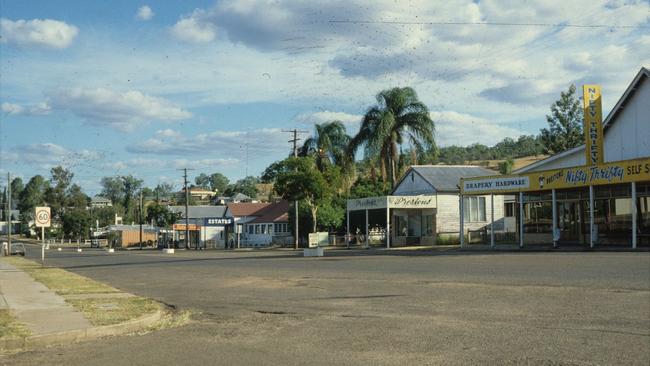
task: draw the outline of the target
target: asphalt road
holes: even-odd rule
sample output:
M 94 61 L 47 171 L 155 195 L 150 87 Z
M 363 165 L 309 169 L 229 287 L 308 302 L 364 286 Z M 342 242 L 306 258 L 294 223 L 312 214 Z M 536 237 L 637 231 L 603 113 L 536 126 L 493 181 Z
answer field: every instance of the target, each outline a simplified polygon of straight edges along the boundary
M 580 365 L 587 364 L 650 365 L 650 253 L 640 253 L 487 253 L 395 252 L 386 255 L 373 252 L 330 252 L 326 258 L 302 258 L 292 251 L 224 252 L 180 252 L 171 256 L 152 251 L 107 253 L 97 250 L 48 252 L 47 264 L 59 266 L 135 294 L 146 296 L 193 312 L 192 321 L 184 326 L 141 335 L 111 338 L 0 357 L 0 364 L 17 365 L 51 364 L 72 365 L 318 365 L 344 364 L 355 365 L 475 364 Z M 40 249 L 29 246 L 27 255 L 40 258 Z

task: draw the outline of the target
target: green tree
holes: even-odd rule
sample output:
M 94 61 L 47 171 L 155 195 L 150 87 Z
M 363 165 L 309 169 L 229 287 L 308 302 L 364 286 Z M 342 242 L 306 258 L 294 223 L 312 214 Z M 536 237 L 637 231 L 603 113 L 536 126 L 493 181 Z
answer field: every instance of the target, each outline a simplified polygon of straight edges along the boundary
M 116 215 L 120 216 L 122 213 L 120 212 L 122 209 L 118 202 L 118 204 L 111 206 L 94 208 L 92 211 L 93 222 L 98 221 L 100 227 L 105 227 L 114 224 Z
M 173 195 L 174 188 L 172 184 L 162 182 L 164 183 L 160 183 L 154 188 L 153 193 L 155 200 L 159 202 L 162 199 L 168 199 L 172 197 Z
M 282 162 L 287 165 L 277 177 L 274 188 L 279 195 L 285 199 L 292 201 L 302 201 L 310 210 L 313 225 L 312 232 L 317 232 L 317 225 L 318 209 L 334 197 L 336 193 L 336 188 L 340 183 L 340 168 L 332 166 L 327 167 L 323 173 L 318 169 L 314 159 L 310 157 L 290 157 Z
M 552 113 L 546 116 L 549 127 L 541 130 L 541 140 L 543 144 L 545 153 L 552 154 L 558 153 L 580 145 L 584 143 L 583 128 L 583 111 L 576 93 L 576 86 L 572 84 L 566 92 L 561 92 L 560 99 L 553 103 L 550 108 Z
M 83 192 L 80 186 L 76 184 L 72 184 L 68 189 L 66 193 L 66 207 L 73 208 L 84 209 L 88 207 L 90 202 L 90 198 Z
M 210 175 L 209 180 L 210 189 L 213 191 L 218 191 L 216 192 L 222 193 L 225 191 L 228 186 L 229 182 L 229 180 L 226 176 L 222 174 L 217 172 Z
M 161 227 L 167 227 L 172 225 L 178 220 L 180 216 L 173 212 L 169 210 L 167 206 L 161 205 L 157 203 L 153 203 L 147 206 L 147 214 L 146 218 L 149 223 L 153 221 L 156 226 Z
M 347 153 L 353 159 L 358 147 L 365 146 L 364 156 L 376 156 L 379 160 L 383 182 L 389 181 L 392 188 L 397 180 L 399 152 L 399 146 L 404 143 L 408 143 L 415 151 L 426 151 L 435 145 L 434 134 L 435 128 L 427 107 L 419 101 L 416 92 L 411 87 L 395 88 L 382 91 L 376 96 L 377 104 L 369 109 L 364 116 L 359 132 L 350 142 Z
M 315 124 L 315 134 L 306 140 L 299 152 L 299 156 L 306 156 L 311 155 L 315 157 L 319 170 L 324 171 L 325 167 L 329 165 L 336 165 L 343 167 L 347 161 L 345 152 L 351 138 L 347 133 L 345 127 L 341 121 L 333 121 L 321 124 Z
M 18 203 L 18 208 L 20 212 L 20 216 L 22 227 L 24 232 L 28 232 L 28 224 L 34 217 L 35 211 L 35 207 L 45 205 L 45 193 L 48 188 L 48 182 L 40 175 L 36 175 L 31 178 L 20 195 Z
M 139 206 L 139 194 L 141 187 L 142 189 L 143 180 L 136 178 L 131 175 L 126 176 L 121 176 L 120 178 L 122 182 L 123 188 L 123 205 L 126 211 L 126 221 L 136 221 L 137 217 L 135 211 L 136 207 Z
M 61 166 L 58 166 L 51 169 L 50 185 L 45 193 L 45 198 L 48 204 L 51 208 L 52 219 L 57 222 L 61 222 L 62 216 L 66 205 L 67 191 L 72 181 L 74 174 Z
M 65 235 L 71 237 L 75 237 L 82 240 L 87 238 L 93 221 L 89 212 L 84 209 L 72 209 L 64 212 L 62 216 L 62 225 Z
M 19 177 L 17 177 L 12 180 L 11 185 L 11 197 L 13 207 L 17 207 L 19 200 L 19 198 L 21 194 L 24 189 L 24 185 L 22 179 Z
M 503 161 L 498 164 L 499 172 L 502 174 L 511 174 L 512 170 L 513 170 L 514 162 L 512 158 L 508 158 L 507 160 Z
M 258 191 L 257 184 L 260 184 L 260 179 L 253 176 L 249 176 L 239 180 L 235 183 L 228 186 L 224 193 L 227 195 L 232 196 L 238 193 L 241 193 L 248 196 L 252 198 L 256 198 Z
M 101 196 L 102 196 L 111 200 L 113 204 L 124 201 L 124 185 L 122 179 L 119 177 L 103 177 L 100 182 L 102 187 Z
M 208 189 L 210 185 L 210 177 L 206 174 L 204 173 L 200 173 L 199 175 L 195 177 L 195 182 L 197 186 L 206 189 Z

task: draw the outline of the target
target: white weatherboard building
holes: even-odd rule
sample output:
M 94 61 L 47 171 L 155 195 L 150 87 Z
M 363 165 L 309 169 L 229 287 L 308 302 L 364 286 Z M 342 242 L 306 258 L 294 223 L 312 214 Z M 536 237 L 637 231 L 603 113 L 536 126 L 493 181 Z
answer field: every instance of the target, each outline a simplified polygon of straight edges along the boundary
M 457 241 L 460 234 L 459 215 L 460 199 L 458 181 L 464 177 L 495 175 L 494 171 L 475 166 L 452 166 L 430 165 L 428 166 L 412 166 L 403 176 L 390 196 L 353 199 L 347 201 L 347 231 L 348 237 L 355 235 L 357 239 L 369 244 L 380 241 L 387 246 L 432 245 L 439 241 L 451 239 Z M 490 224 L 494 211 L 494 220 L 503 227 L 503 197 L 496 197 L 492 203 L 489 196 L 466 197 L 463 203 L 467 209 L 465 211 L 467 224 L 463 232 L 485 230 Z M 385 234 L 388 226 L 388 235 Z
M 576 245 L 592 247 L 599 245 L 612 246 L 650 245 L 650 71 L 642 67 L 628 87 L 602 123 L 603 140 L 596 140 L 595 151 L 602 149 L 603 163 L 591 161 L 594 155 L 587 157 L 585 144 L 562 152 L 519 169 L 506 179 L 500 177 L 468 179 L 462 182 L 463 194 L 471 197 L 475 194 L 516 194 L 516 207 L 513 211 L 517 221 L 517 240 L 520 246 L 533 244 Z M 496 184 L 505 179 L 511 183 L 507 188 Z M 592 142 L 595 136 L 590 134 L 588 141 Z M 608 98 L 605 92 L 602 98 Z

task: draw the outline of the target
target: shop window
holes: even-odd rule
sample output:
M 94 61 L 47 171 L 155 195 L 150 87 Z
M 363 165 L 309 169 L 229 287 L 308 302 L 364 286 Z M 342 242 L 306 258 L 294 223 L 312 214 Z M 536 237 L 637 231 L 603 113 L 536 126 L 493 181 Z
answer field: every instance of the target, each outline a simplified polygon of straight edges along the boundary
M 486 201 L 485 197 L 464 197 L 463 204 L 464 214 L 463 214 L 465 222 L 482 222 L 486 221 Z
M 507 217 L 514 217 L 515 215 L 515 203 L 513 202 L 508 202 L 504 204 L 505 214 L 504 216 Z
M 422 232 L 423 236 L 431 237 L 434 236 L 433 217 L 433 215 L 426 215 L 422 216 Z
M 397 236 L 401 236 L 403 237 L 408 236 L 408 228 L 407 226 L 408 222 L 407 217 L 403 216 L 395 216 L 396 220 L 396 222 Z

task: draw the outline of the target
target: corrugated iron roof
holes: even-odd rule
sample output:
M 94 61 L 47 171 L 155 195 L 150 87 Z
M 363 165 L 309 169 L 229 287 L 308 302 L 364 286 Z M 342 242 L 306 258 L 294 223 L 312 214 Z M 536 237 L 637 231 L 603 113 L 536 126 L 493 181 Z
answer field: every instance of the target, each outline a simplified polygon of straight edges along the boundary
M 417 166 L 412 166 L 402 178 L 403 179 L 409 174 L 411 170 L 415 171 L 419 175 L 430 184 L 431 184 L 436 191 L 459 191 L 458 186 L 461 178 L 465 178 L 482 176 L 497 175 L 500 173 L 483 167 L 475 166 L 456 166 L 434 165 L 421 165 Z M 399 183 L 395 186 L 398 187 Z

